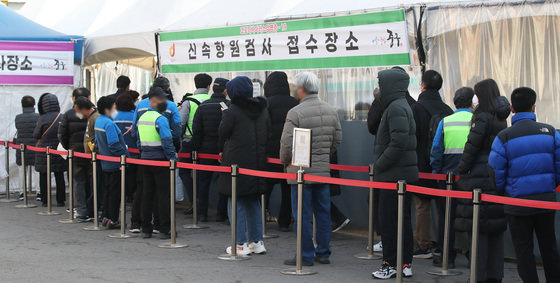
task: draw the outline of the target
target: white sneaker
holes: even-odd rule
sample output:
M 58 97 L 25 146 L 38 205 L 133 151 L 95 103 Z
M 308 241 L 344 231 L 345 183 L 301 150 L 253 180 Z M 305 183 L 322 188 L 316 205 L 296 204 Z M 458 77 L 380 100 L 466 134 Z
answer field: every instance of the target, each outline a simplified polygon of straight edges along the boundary
M 396 272 L 395 268 L 391 267 L 386 263 L 383 263 L 380 268 L 372 273 L 372 277 L 376 279 L 388 279 L 396 277 L 397 271 Z
M 237 255 L 242 256 L 250 255 L 251 253 L 251 249 L 250 249 L 248 244 L 246 243 L 242 244 L 244 245 L 237 245 Z M 231 246 L 226 248 L 226 253 L 230 255 L 231 255 Z M 263 247 L 264 249 L 264 246 Z
M 412 269 L 411 265 L 409 264 L 405 264 L 403 267 L 403 276 L 406 277 L 411 277 L 413 276 Z
M 374 252 L 381 253 L 383 250 L 382 241 L 379 241 L 378 243 L 373 246 L 373 248 Z M 369 248 L 368 249 L 369 251 Z
M 258 241 L 260 242 L 253 242 L 249 244 L 250 251 L 255 254 L 264 254 L 266 253 L 266 249 L 263 241 Z

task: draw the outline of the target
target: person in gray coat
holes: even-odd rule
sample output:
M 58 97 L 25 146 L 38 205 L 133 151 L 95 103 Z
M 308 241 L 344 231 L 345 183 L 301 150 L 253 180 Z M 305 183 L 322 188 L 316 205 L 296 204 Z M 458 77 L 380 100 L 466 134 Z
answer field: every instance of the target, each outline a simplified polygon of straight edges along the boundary
M 374 155 L 376 160 L 374 164 L 374 180 L 384 182 L 395 182 L 402 180 L 413 182 L 418 180 L 418 171 L 416 149 L 416 126 L 413 113 L 406 99 L 406 95 L 409 83 L 409 75 L 399 67 L 378 72 L 379 88 L 381 93 L 380 100 L 383 112 L 375 140 Z M 380 220 L 382 228 L 381 233 L 383 245 L 383 263 L 380 269 L 371 274 L 375 279 L 388 279 L 396 276 L 397 240 L 397 192 L 392 190 L 379 190 L 379 210 L 381 214 Z M 404 262 L 403 271 L 405 277 L 413 276 L 411 267 L 413 251 L 413 243 L 410 208 L 410 196 L 406 195 L 405 200 L 404 231 L 403 240 L 404 245 L 403 258 Z
M 287 114 L 280 142 L 280 160 L 287 168 L 287 172 L 294 173 L 298 171 L 297 167 L 291 166 L 293 134 L 294 128 L 301 128 L 310 129 L 312 137 L 311 160 L 311 167 L 305 169 L 307 174 L 330 177 L 330 155 L 336 151 L 342 140 L 342 131 L 338 114 L 334 108 L 320 99 L 318 94 L 319 86 L 319 80 L 315 74 L 308 72 L 302 72 L 295 76 L 295 84 L 300 104 L 291 109 Z M 331 253 L 330 246 L 331 229 L 330 206 L 330 185 L 306 182 L 304 186 L 303 199 L 303 220 L 302 224 L 303 244 L 303 264 L 308 266 L 313 265 L 314 261 L 323 264 L 328 264 Z M 287 180 L 291 184 L 292 208 L 293 217 L 297 220 L 297 187 L 294 180 Z M 312 216 L 313 212 L 316 220 L 316 236 L 317 248 L 314 247 L 312 236 Z M 284 261 L 285 265 L 296 265 L 295 258 Z

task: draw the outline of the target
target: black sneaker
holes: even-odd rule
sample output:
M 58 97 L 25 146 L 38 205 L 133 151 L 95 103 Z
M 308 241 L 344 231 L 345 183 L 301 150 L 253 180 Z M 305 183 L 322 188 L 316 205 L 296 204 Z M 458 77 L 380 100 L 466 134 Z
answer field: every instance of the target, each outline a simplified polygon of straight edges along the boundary
M 36 201 L 41 201 L 41 197 L 39 193 L 36 195 Z
M 152 238 L 152 234 L 150 233 L 142 233 L 142 237 L 145 239 Z
M 131 228 L 129 230 L 130 233 L 134 233 L 137 234 L 141 232 L 141 228 L 139 224 L 133 223 L 131 226 Z
M 199 222 L 208 222 L 208 216 L 206 215 L 200 215 L 199 218 Z
M 292 266 L 296 266 L 296 259 L 295 257 L 291 259 L 289 259 L 284 261 L 284 265 Z M 302 266 L 312 266 L 315 264 L 312 262 L 308 262 L 304 260 L 302 260 Z
M 162 240 L 170 239 L 171 238 L 171 234 L 169 233 L 161 233 L 159 238 Z
M 433 266 L 438 267 L 442 267 L 442 258 L 438 256 L 435 256 L 433 260 Z M 448 269 L 454 269 L 456 268 L 455 263 L 450 261 L 449 263 L 448 261 Z
M 395 278 L 397 273 L 396 269 L 395 268 L 390 266 L 387 262 L 384 262 L 378 270 L 372 273 L 372 277 L 376 279 L 386 279 Z
M 93 221 L 93 218 L 88 216 L 79 216 L 75 218 L 78 223 L 82 223 L 91 222 Z
M 57 202 L 57 207 L 64 207 L 65 205 L 65 203 L 63 202 L 59 202 L 58 204 Z
M 184 211 L 184 215 L 192 215 L 193 213 L 193 209 L 194 208 L 190 207 L 188 208 Z
M 331 228 L 332 226 L 332 232 L 336 232 L 342 229 L 349 224 L 351 220 L 349 218 L 345 218 L 336 223 L 332 223 Z
M 314 259 L 314 261 L 320 264 L 330 264 L 330 261 L 329 257 L 325 257 L 315 256 Z
M 413 258 L 420 259 L 431 259 L 433 256 L 431 249 L 416 249 L 413 254 Z
M 24 195 L 25 194 L 21 193 L 19 195 L 19 200 L 22 201 L 24 200 Z

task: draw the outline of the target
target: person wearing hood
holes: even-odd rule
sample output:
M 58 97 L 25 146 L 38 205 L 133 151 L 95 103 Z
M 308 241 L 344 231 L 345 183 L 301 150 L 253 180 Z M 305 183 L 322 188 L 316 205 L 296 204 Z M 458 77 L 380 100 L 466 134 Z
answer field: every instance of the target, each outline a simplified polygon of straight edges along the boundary
M 33 138 L 36 139 L 36 146 L 41 147 L 49 147 L 53 149 L 57 148 L 59 142 L 57 137 L 59 125 L 61 121 L 61 114 L 58 99 L 54 94 L 46 93 L 39 98 L 37 106 L 40 115 L 33 133 Z M 61 156 L 52 154 L 50 168 L 52 173 L 54 173 L 56 182 L 56 198 L 58 207 L 63 207 L 65 200 L 65 186 L 64 173 L 67 169 L 67 163 Z M 47 160 L 46 153 L 38 152 L 35 155 L 35 169 L 40 175 L 40 190 L 42 198 L 42 202 L 43 206 L 47 206 L 47 188 L 51 188 L 49 183 L 47 187 Z
M 474 91 L 479 100 L 479 104 L 473 115 L 471 127 L 458 168 L 460 178 L 458 184 L 459 190 L 470 191 L 481 189 L 483 194 L 502 195 L 501 191 L 497 189 L 490 175 L 488 160 L 491 150 L 492 143 L 499 132 L 507 127 L 507 118 L 510 113 L 510 104 L 506 98 L 500 95 L 499 87 L 493 79 L 487 79 L 477 83 L 474 87 Z M 501 282 L 504 274 L 504 250 L 503 235 L 507 225 L 502 204 L 485 202 L 480 208 L 479 232 L 477 264 L 477 282 Z M 457 199 L 455 226 L 456 231 L 465 232 L 472 236 L 472 200 Z
M 35 110 L 35 99 L 31 96 L 25 96 L 21 99 L 22 111 L 23 112 L 15 116 L 15 125 L 17 133 L 15 142 L 18 145 L 22 144 L 34 146 L 36 141 L 33 137 L 33 132 L 36 126 L 39 115 Z M 35 153 L 29 150 L 25 150 L 24 161 L 28 174 L 32 174 L 30 168 L 34 165 Z M 22 164 L 20 149 L 16 149 L 16 164 L 21 167 Z M 40 200 L 40 194 L 37 199 Z
M 244 76 L 239 76 L 229 81 L 226 85 L 228 95 L 231 99 L 231 107 L 225 112 L 218 130 L 219 136 L 218 148 L 222 153 L 222 166 L 230 166 L 236 163 L 240 168 L 260 170 L 266 170 L 267 166 L 266 148 L 270 123 L 266 100 L 262 97 L 253 97 L 253 85 L 250 79 Z M 240 175 L 237 179 L 237 223 L 230 223 L 237 226 L 237 247 L 227 247 L 226 252 L 231 255 L 231 248 L 237 248 L 237 255 L 261 254 L 266 252 L 262 232 L 260 196 L 264 191 L 264 179 L 252 176 Z M 228 201 L 228 210 L 231 218 L 231 174 L 221 174 L 219 178 L 219 188 L 221 193 L 230 197 Z
M 416 150 L 416 126 L 412 110 L 406 99 L 406 95 L 410 79 L 407 73 L 399 67 L 378 72 L 380 95 L 380 101 L 383 112 L 375 140 L 374 151 L 375 162 L 374 167 L 374 180 L 381 182 L 395 182 L 402 180 L 409 182 L 414 182 L 418 180 L 418 170 Z M 383 246 L 383 262 L 380 268 L 371 275 L 377 279 L 387 279 L 395 277 L 397 273 L 397 231 L 398 199 L 396 191 L 388 190 L 380 190 L 379 195 L 381 234 Z M 411 219 L 411 195 L 405 194 L 405 203 L 403 245 L 403 276 L 408 277 L 412 276 L 412 269 L 413 241 Z
M 267 155 L 272 158 L 279 158 L 280 144 L 281 135 L 288 111 L 297 105 L 299 101 L 290 95 L 290 89 L 286 73 L 278 71 L 274 71 L 268 76 L 264 84 L 264 94 L 268 102 L 268 109 L 270 117 L 271 125 L 267 147 Z M 275 185 L 278 184 L 281 186 L 281 202 L 278 220 L 278 226 L 281 231 L 289 231 L 289 227 L 292 219 L 291 212 L 291 190 L 286 180 L 282 179 L 266 179 L 265 205 L 268 213 L 270 195 Z M 269 163 L 267 171 L 276 172 L 284 172 L 284 168 L 282 165 Z
M 320 176 L 331 177 L 330 164 L 330 156 L 336 152 L 342 140 L 342 131 L 339 118 L 336 109 L 319 98 L 319 78 L 312 72 L 301 72 L 295 76 L 295 87 L 300 103 L 288 112 L 281 137 L 279 154 L 281 163 L 285 166 L 288 173 L 296 173 L 300 167 L 292 166 L 293 136 L 294 128 L 311 129 L 311 166 L 305 169 L 305 173 Z M 322 264 L 330 264 L 331 214 L 330 185 L 326 184 L 306 181 L 303 187 L 303 200 L 302 243 L 302 257 L 303 265 L 310 266 L 316 262 Z M 291 186 L 292 216 L 297 219 L 298 188 L 295 180 L 287 180 Z M 318 246 L 314 247 L 313 238 L 312 215 L 315 214 L 316 226 L 316 232 L 315 239 Z M 285 265 L 296 266 L 296 257 L 284 261 Z M 293 227 L 298 227 L 296 222 Z

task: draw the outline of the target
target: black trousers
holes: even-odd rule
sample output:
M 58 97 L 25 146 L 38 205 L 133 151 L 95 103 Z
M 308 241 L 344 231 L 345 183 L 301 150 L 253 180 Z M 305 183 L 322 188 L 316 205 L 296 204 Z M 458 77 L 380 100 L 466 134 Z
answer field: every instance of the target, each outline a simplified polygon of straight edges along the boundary
M 379 190 L 379 208 L 381 227 L 382 225 L 381 233 L 383 245 L 383 260 L 389 263 L 391 267 L 396 267 L 397 251 L 398 211 L 398 197 L 396 191 L 388 190 Z M 407 193 L 405 196 L 403 226 L 404 230 L 403 237 L 403 264 L 408 264 L 412 263 L 413 251 L 413 236 L 411 220 L 411 195 Z
M 212 181 L 214 178 L 214 173 L 210 171 L 197 170 L 197 205 L 198 215 L 208 216 L 208 208 L 210 188 Z M 210 165 L 218 165 L 218 162 L 209 162 L 208 160 L 204 160 L 201 164 Z
M 143 172 L 142 207 L 141 219 L 142 217 L 142 230 L 146 233 L 150 233 L 154 227 L 152 224 L 152 215 L 154 204 L 154 200 L 157 199 L 157 208 L 159 212 L 159 231 L 162 233 L 169 233 L 170 227 L 170 173 L 168 168 L 164 167 L 158 167 L 146 166 L 142 168 Z
M 184 189 L 186 194 L 191 202 L 193 202 L 193 184 L 192 171 L 191 169 L 179 168 L 179 176 L 183 184 Z M 193 150 L 192 142 L 183 141 L 180 153 L 187 153 L 191 154 Z M 192 163 L 192 158 L 179 158 L 178 162 Z
M 555 212 L 548 212 L 539 214 L 527 216 L 516 216 L 508 215 L 507 217 L 517 259 L 518 273 L 524 283 L 538 283 L 539 281 L 536 268 L 536 264 L 533 252 L 533 233 L 536 234 L 545 272 L 546 282 L 560 282 L 560 259 L 558 251 L 554 228 Z
M 279 214 L 278 219 L 278 223 L 279 227 L 289 227 L 291 223 L 292 214 L 291 203 L 291 188 L 289 184 L 288 185 L 286 180 L 280 180 L 280 182 L 266 182 L 266 189 L 265 193 L 266 207 L 268 210 L 270 197 L 275 185 L 279 184 L 281 188 L 281 202 Z
M 446 198 L 442 197 L 438 197 L 436 200 L 436 204 L 438 212 L 438 241 L 437 246 L 440 251 L 443 252 L 444 233 L 445 225 Z M 455 242 L 455 233 L 454 226 L 456 209 L 457 205 L 456 200 L 452 198 L 451 201 L 450 213 L 449 240 L 449 262 L 453 263 L 456 257 Z M 439 182 L 439 189 L 445 189 L 445 185 L 443 182 Z
M 105 179 L 102 171 L 100 162 L 97 162 L 97 199 L 98 201 L 97 206 L 100 211 L 103 207 L 104 196 L 105 186 L 104 179 Z M 86 207 L 87 211 L 87 216 L 89 216 L 93 217 L 94 215 L 93 210 L 94 212 L 93 205 L 93 172 L 91 168 L 90 171 L 90 185 L 92 189 L 92 192 L 89 197 L 87 201 Z
M 219 194 L 217 209 L 217 215 L 224 218 L 228 218 L 228 211 L 227 207 L 228 201 L 228 196 L 220 193 Z
M 380 190 L 376 189 L 375 191 L 374 189 L 374 209 L 373 213 L 374 213 L 372 221 L 373 221 L 373 223 L 374 231 L 379 235 L 383 234 L 382 233 L 381 216 L 380 211 L 379 194 Z M 366 201 L 367 201 L 369 206 L 369 201 L 367 198 Z
M 64 172 L 53 172 L 54 174 L 56 185 L 56 199 L 57 203 L 64 203 L 66 198 L 65 191 L 65 185 Z M 47 187 L 50 188 L 50 183 L 48 187 L 47 184 L 47 172 L 43 173 L 40 173 L 40 189 L 41 199 L 43 204 L 47 204 Z M 50 189 L 48 193 L 50 194 Z
M 127 200 L 133 200 L 137 189 L 138 184 L 137 179 L 138 179 L 137 174 L 137 169 L 140 165 L 132 164 L 128 164 L 126 168 L 126 177 L 125 175 L 126 181 L 125 179 L 126 185 L 126 196 Z
M 121 193 L 121 185 L 120 181 L 121 175 L 121 171 L 113 171 L 109 172 L 103 172 L 105 179 L 106 188 L 104 194 L 104 204 L 103 217 L 107 218 L 114 222 L 117 222 L 119 218 Z

